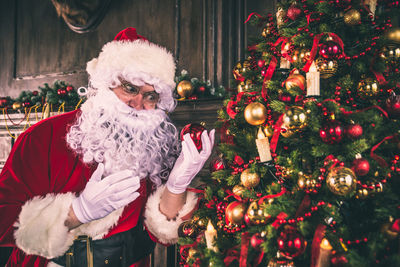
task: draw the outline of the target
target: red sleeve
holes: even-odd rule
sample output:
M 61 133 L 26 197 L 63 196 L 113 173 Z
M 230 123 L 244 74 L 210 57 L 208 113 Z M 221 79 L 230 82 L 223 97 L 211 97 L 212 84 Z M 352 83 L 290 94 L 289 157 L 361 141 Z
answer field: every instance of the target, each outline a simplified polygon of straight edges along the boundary
M 44 195 L 49 192 L 50 178 L 49 164 L 50 142 L 53 132 L 51 123 L 40 123 L 42 127 L 32 127 L 18 137 L 0 175 L 0 213 L 2 218 L 0 222 L 0 246 L 14 246 L 15 242 L 13 237 L 14 229 L 13 225 L 17 219 L 23 205 L 28 200 L 38 195 Z

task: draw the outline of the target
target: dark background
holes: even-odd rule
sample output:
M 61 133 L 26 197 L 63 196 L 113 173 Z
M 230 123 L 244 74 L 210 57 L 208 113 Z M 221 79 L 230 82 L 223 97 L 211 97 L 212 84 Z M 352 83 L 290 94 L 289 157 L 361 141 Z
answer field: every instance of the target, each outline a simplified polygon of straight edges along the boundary
M 87 77 L 85 72 L 86 62 L 97 56 L 101 48 L 106 42 L 111 41 L 118 32 L 127 27 L 135 27 L 140 35 L 144 36 L 151 41 L 166 47 L 173 52 L 177 61 L 178 73 L 185 68 L 192 77 L 209 80 L 215 85 L 228 85 L 232 68 L 237 61 L 245 57 L 245 48 L 247 44 L 247 37 L 257 33 L 253 27 L 244 23 L 248 15 L 254 12 L 265 14 L 274 10 L 276 0 L 269 1 L 263 0 L 118 0 L 112 0 L 100 25 L 92 32 L 82 34 L 72 31 L 57 14 L 51 0 L 1 0 L 0 5 L 0 34 L 1 38 L 0 55 L 0 96 L 17 96 L 21 90 L 33 90 L 46 82 L 51 83 L 57 79 L 66 81 L 77 87 L 87 85 Z

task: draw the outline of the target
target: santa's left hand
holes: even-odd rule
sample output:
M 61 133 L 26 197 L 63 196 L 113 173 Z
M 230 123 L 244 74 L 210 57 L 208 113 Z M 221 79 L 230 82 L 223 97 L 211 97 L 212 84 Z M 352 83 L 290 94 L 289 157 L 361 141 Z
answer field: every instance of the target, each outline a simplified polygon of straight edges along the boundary
M 169 191 L 175 194 L 179 194 L 185 192 L 187 188 L 193 179 L 202 168 L 207 160 L 211 154 L 213 148 L 214 142 L 215 131 L 213 128 L 208 135 L 207 130 L 204 130 L 201 136 L 202 146 L 202 150 L 199 152 L 196 147 L 196 146 L 191 138 L 189 133 L 184 135 L 182 143 L 182 149 L 181 153 L 176 162 L 171 172 L 166 185 Z

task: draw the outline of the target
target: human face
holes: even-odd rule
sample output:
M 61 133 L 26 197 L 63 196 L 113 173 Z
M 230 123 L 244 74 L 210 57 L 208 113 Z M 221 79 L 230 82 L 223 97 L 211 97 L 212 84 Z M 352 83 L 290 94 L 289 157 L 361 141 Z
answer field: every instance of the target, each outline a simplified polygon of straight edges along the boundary
M 129 106 L 137 110 L 150 110 L 155 108 L 159 99 L 159 96 L 152 85 L 146 84 L 139 86 L 133 85 L 125 81 L 121 81 L 121 85 L 111 89 L 116 94 L 119 99 Z

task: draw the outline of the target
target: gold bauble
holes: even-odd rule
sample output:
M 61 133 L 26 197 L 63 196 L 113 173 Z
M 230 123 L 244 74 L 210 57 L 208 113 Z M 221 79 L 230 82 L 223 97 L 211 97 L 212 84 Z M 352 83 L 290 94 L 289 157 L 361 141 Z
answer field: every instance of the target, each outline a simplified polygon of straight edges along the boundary
M 377 80 L 369 77 L 364 79 L 363 79 L 359 82 L 357 91 L 359 96 L 364 97 L 375 97 L 379 92 L 379 84 Z
M 267 117 L 267 111 L 266 107 L 262 104 L 258 102 L 253 102 L 246 106 L 244 113 L 245 120 L 250 124 L 253 125 L 259 125 L 264 123 Z
M 281 166 L 281 170 L 282 176 L 283 178 L 287 178 L 292 176 L 293 170 L 292 168 L 288 168 L 288 167 Z
M 365 199 L 369 196 L 369 192 L 368 189 L 364 188 L 359 188 L 356 193 L 355 197 L 358 199 Z
M 315 188 L 317 184 L 317 180 L 312 177 L 312 175 L 308 175 L 303 173 L 304 172 L 299 172 L 298 175 L 298 185 L 301 189 L 306 190 L 314 189 Z
M 177 93 L 182 97 L 187 97 L 191 96 L 194 90 L 193 86 L 191 82 L 186 80 L 182 80 L 184 81 L 179 82 L 177 86 Z
M 336 60 L 330 60 L 319 57 L 316 61 L 316 65 L 317 69 L 320 73 L 320 77 L 323 79 L 326 79 L 331 77 L 336 73 L 338 66 L 338 64 Z
M 285 84 L 285 86 L 288 91 L 290 91 L 293 89 L 298 87 L 298 88 L 302 89 L 306 88 L 306 80 L 304 76 L 300 74 L 292 74 L 286 79 Z
M 400 58 L 400 44 L 399 46 L 393 45 L 387 45 L 389 46 L 384 46 L 382 49 L 381 54 L 380 54 L 382 58 L 389 59 L 396 59 Z
M 269 138 L 273 136 L 274 131 L 271 125 L 267 125 L 264 129 L 263 131 L 265 135 L 265 136 Z
M 306 126 L 307 114 L 303 107 L 299 106 L 293 106 L 286 110 L 283 116 L 283 126 L 288 127 L 288 130 L 295 131 L 299 130 L 305 127 Z
M 18 102 L 14 102 L 12 106 L 13 109 L 16 110 L 21 108 L 22 106 L 22 104 Z
M 244 216 L 246 211 L 246 207 L 244 203 L 238 201 L 234 201 L 228 205 L 225 211 L 225 214 L 226 218 L 230 223 L 239 225 L 243 223 Z
M 360 24 L 361 20 L 361 15 L 359 11 L 355 9 L 351 9 L 345 13 L 344 16 L 344 21 L 347 25 L 351 25 L 352 26 Z
M 267 37 L 271 32 L 270 28 L 268 27 L 266 28 L 264 28 L 261 35 L 264 37 Z
M 282 124 L 280 133 L 283 137 L 287 138 L 293 135 L 294 133 L 293 131 L 288 128 L 291 128 L 287 125 L 283 125 Z
M 244 62 L 238 62 L 234 68 L 233 71 L 234 78 L 237 80 L 242 78 L 242 74 L 248 70 L 249 70 L 250 64 L 251 63 L 247 60 L 242 61 Z
M 386 38 L 390 44 L 391 43 L 400 44 L 400 28 L 398 27 L 392 27 L 386 34 Z
M 185 221 L 181 223 L 178 228 L 178 235 L 179 237 L 183 237 L 196 238 L 198 231 L 198 230 L 195 224 L 192 223 L 192 221 Z
M 245 92 L 249 90 L 252 86 L 252 82 L 251 80 L 247 80 L 244 82 L 240 82 L 237 87 L 238 93 L 243 92 Z
M 198 216 L 194 216 L 192 221 L 193 221 L 192 223 L 196 225 L 196 227 L 200 230 L 205 230 L 207 226 L 208 222 L 208 219 L 204 217 L 200 218 Z
M 195 248 L 191 247 L 190 249 L 189 247 L 187 261 L 194 258 L 195 254 L 199 253 L 197 252 L 199 251 Z
M 310 58 L 310 50 L 303 48 L 301 49 L 294 50 L 293 54 L 292 55 L 292 60 L 296 63 L 306 63 Z
M 246 189 L 243 186 L 239 185 L 235 185 L 232 190 L 232 192 L 234 195 L 242 197 L 243 191 Z
M 264 208 L 260 207 L 260 205 L 258 205 L 258 200 L 251 202 L 246 212 L 247 218 L 249 223 L 253 225 L 265 225 L 269 220 L 272 216 L 265 211 Z
M 385 61 L 386 64 L 399 64 L 400 62 L 400 47 L 399 43 L 398 45 L 393 44 L 395 45 L 388 45 L 382 48 L 381 52 L 380 53 L 381 58 Z
M 357 182 L 355 173 L 349 168 L 340 166 L 341 167 L 334 167 L 328 174 L 326 178 L 326 183 L 330 191 L 337 195 L 346 196 L 354 192 L 356 188 Z
M 258 173 L 253 172 L 249 169 L 247 169 L 243 171 L 240 177 L 242 185 L 248 189 L 256 187 L 259 183 L 260 181 L 260 177 L 258 174 Z

